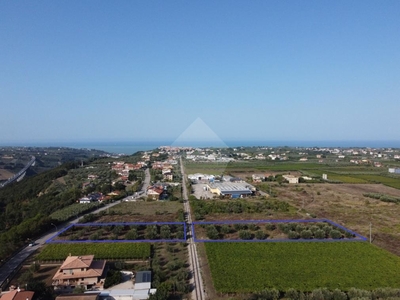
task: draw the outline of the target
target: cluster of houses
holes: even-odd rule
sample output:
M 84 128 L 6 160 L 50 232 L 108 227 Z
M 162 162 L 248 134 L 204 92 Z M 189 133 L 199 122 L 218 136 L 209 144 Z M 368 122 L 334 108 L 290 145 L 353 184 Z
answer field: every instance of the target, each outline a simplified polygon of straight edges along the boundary
M 177 160 L 173 159 L 171 159 L 166 161 L 161 162 L 159 161 L 153 162 L 152 167 L 153 170 L 161 170 L 163 176 L 163 180 L 167 181 L 171 181 L 174 179 L 173 174 L 174 165 L 178 164 Z
M 134 170 L 139 170 L 147 167 L 147 165 L 146 161 L 140 161 L 135 164 L 130 163 L 126 163 L 122 161 L 117 161 L 112 163 L 111 170 L 115 171 L 119 176 L 119 180 L 125 181 L 128 180 L 129 175 L 129 171 Z
M 288 183 L 293 184 L 298 184 L 300 179 L 301 178 L 307 181 L 310 181 L 314 179 L 308 176 L 297 176 L 290 174 L 283 174 L 282 176 Z M 259 183 L 265 181 L 266 179 L 270 174 L 252 174 L 252 181 L 255 183 Z M 326 180 L 328 178 L 322 178 Z

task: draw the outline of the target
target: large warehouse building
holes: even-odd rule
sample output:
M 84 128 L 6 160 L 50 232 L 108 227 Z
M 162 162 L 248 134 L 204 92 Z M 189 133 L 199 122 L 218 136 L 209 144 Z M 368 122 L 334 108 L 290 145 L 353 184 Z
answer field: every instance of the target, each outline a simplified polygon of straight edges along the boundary
M 253 195 L 254 191 L 255 193 L 255 188 L 247 183 L 242 183 L 222 182 L 218 182 L 216 183 L 210 183 L 207 185 L 210 191 L 214 194 L 220 195 L 233 198 L 238 198 Z

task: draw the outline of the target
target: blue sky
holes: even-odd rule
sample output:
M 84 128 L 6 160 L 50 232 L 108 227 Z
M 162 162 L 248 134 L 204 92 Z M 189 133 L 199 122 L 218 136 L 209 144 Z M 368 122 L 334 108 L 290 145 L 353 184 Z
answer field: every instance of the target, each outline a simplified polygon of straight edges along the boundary
M 367 140 L 398 141 L 400 120 L 400 1 L 224 1 L 0 1 L 0 143 L 15 143 L 71 141 L 134 141 L 175 140 L 199 118 L 223 141 L 239 140 L 320 141 L 334 140 L 357 141 Z

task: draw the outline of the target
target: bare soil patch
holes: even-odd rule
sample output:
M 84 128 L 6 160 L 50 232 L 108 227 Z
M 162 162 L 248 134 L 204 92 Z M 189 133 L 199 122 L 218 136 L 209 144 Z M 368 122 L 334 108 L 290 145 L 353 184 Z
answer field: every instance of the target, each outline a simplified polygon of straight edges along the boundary
M 274 187 L 278 192 L 278 198 L 286 201 L 299 209 L 299 213 L 306 217 L 312 215 L 318 218 L 327 218 L 348 228 L 366 237 L 369 237 L 370 227 L 372 223 L 372 239 L 373 243 L 394 253 L 400 256 L 400 205 L 392 203 L 388 203 L 362 196 L 365 193 L 380 193 L 400 197 L 400 191 L 396 189 L 378 184 L 301 184 L 299 185 L 287 185 L 281 186 L 275 185 Z
M 15 174 L 6 169 L 0 169 L 0 180 L 6 180 L 8 179 L 14 175 Z

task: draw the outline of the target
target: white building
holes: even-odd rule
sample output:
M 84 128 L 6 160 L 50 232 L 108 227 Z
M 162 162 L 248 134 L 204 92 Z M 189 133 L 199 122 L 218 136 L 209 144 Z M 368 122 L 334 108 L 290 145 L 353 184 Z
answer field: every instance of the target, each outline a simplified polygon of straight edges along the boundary
M 291 175 L 283 175 L 282 177 L 286 180 L 291 184 L 295 184 L 299 183 L 299 177 L 298 177 Z

